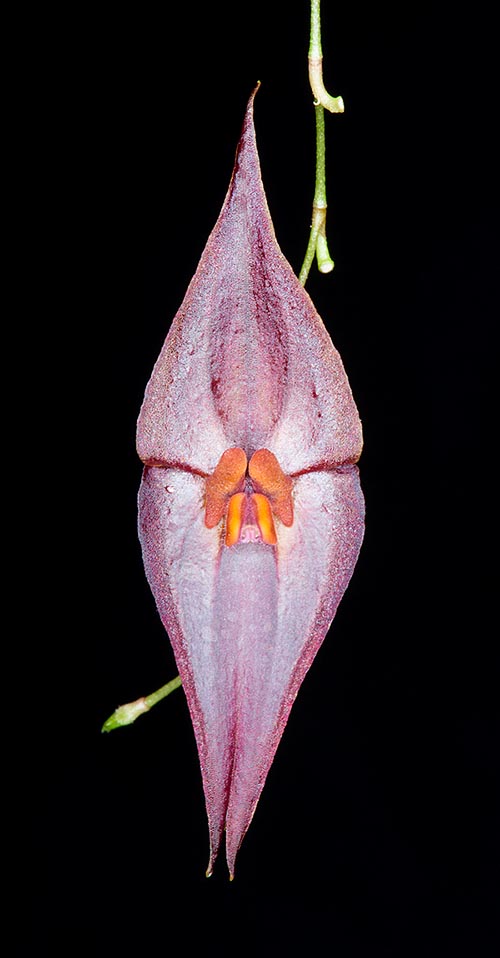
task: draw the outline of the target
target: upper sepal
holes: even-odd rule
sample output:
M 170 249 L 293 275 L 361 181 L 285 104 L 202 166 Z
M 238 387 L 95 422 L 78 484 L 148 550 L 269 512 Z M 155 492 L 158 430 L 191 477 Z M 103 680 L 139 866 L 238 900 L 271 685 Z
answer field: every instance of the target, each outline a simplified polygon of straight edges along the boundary
M 248 105 L 229 189 L 220 214 L 182 304 L 174 320 L 147 387 L 138 423 L 137 453 L 145 463 L 176 464 L 209 475 L 225 450 L 230 447 L 242 447 L 249 459 L 255 450 L 265 447 L 275 453 L 284 471 L 292 475 L 318 466 L 328 467 L 357 461 L 362 447 L 361 425 L 342 362 L 314 306 L 277 245 L 263 187 L 254 131 L 252 94 Z

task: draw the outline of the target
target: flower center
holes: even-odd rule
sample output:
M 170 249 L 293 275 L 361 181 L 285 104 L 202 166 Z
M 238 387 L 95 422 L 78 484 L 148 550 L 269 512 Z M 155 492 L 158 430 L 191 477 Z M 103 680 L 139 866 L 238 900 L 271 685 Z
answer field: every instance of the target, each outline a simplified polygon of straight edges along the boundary
M 289 528 L 293 523 L 292 479 L 284 473 L 273 453 L 266 449 L 257 450 L 248 462 L 245 452 L 239 446 L 227 450 L 223 453 L 213 473 L 206 481 L 205 524 L 207 528 L 213 528 L 225 518 L 225 544 L 230 547 L 238 542 L 262 541 L 270 545 L 276 545 L 277 539 L 273 516 Z

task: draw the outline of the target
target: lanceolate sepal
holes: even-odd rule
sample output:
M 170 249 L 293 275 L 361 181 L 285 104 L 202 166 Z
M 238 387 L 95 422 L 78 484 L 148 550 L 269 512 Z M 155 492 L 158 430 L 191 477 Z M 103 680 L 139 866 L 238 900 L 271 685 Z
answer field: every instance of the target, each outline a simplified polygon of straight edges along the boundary
M 200 758 L 210 830 L 210 872 L 225 828 L 229 870 L 232 875 L 237 851 L 248 827 L 297 691 L 326 633 L 353 570 L 363 535 L 363 503 L 356 463 L 361 451 L 361 425 L 342 363 L 314 306 L 277 246 L 261 180 L 253 123 L 253 95 L 249 103 L 227 197 L 185 298 L 173 322 L 147 388 L 138 423 L 137 447 L 145 467 L 139 498 L 139 528 L 146 571 L 161 616 L 171 640 L 193 722 Z

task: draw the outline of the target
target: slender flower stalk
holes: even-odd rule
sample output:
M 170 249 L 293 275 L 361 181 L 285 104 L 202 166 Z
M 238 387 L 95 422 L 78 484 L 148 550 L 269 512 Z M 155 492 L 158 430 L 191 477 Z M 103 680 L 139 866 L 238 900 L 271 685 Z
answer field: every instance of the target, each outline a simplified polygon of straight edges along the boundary
M 316 162 L 315 185 L 310 236 L 303 264 L 299 274 L 299 279 L 303 286 L 306 283 L 313 260 L 316 253 L 319 272 L 328 273 L 334 269 L 334 263 L 329 253 L 326 236 L 326 214 L 327 208 L 325 174 L 325 141 L 324 108 L 335 114 L 345 111 L 342 97 L 333 97 L 328 94 L 323 84 L 320 7 L 320 0 L 311 0 L 311 22 L 310 43 L 308 60 L 309 66 L 309 79 L 314 98 L 316 121 Z
M 333 113 L 344 113 L 344 104 L 341 96 L 336 97 L 330 96 L 324 87 L 322 65 L 323 61 L 321 39 L 321 29 L 320 0 L 311 0 L 311 15 L 310 42 L 308 58 L 309 70 L 309 80 L 314 97 L 318 104 Z

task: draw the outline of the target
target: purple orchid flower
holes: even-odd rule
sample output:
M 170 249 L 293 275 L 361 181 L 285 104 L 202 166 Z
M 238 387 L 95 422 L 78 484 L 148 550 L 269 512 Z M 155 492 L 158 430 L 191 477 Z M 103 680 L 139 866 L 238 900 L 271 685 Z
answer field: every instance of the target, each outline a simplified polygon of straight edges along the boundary
M 237 852 L 248 828 L 297 692 L 328 630 L 353 571 L 364 534 L 364 505 L 356 464 L 362 449 L 361 424 L 342 362 L 314 306 L 277 245 L 262 183 L 253 123 L 253 94 L 247 109 L 228 193 L 184 300 L 172 324 L 146 390 L 138 422 L 137 447 L 145 468 L 139 494 L 139 531 L 146 573 L 163 623 L 169 635 L 188 702 L 199 753 L 209 825 L 210 855 L 207 874 L 211 874 L 224 829 L 229 873 L 233 877 Z

